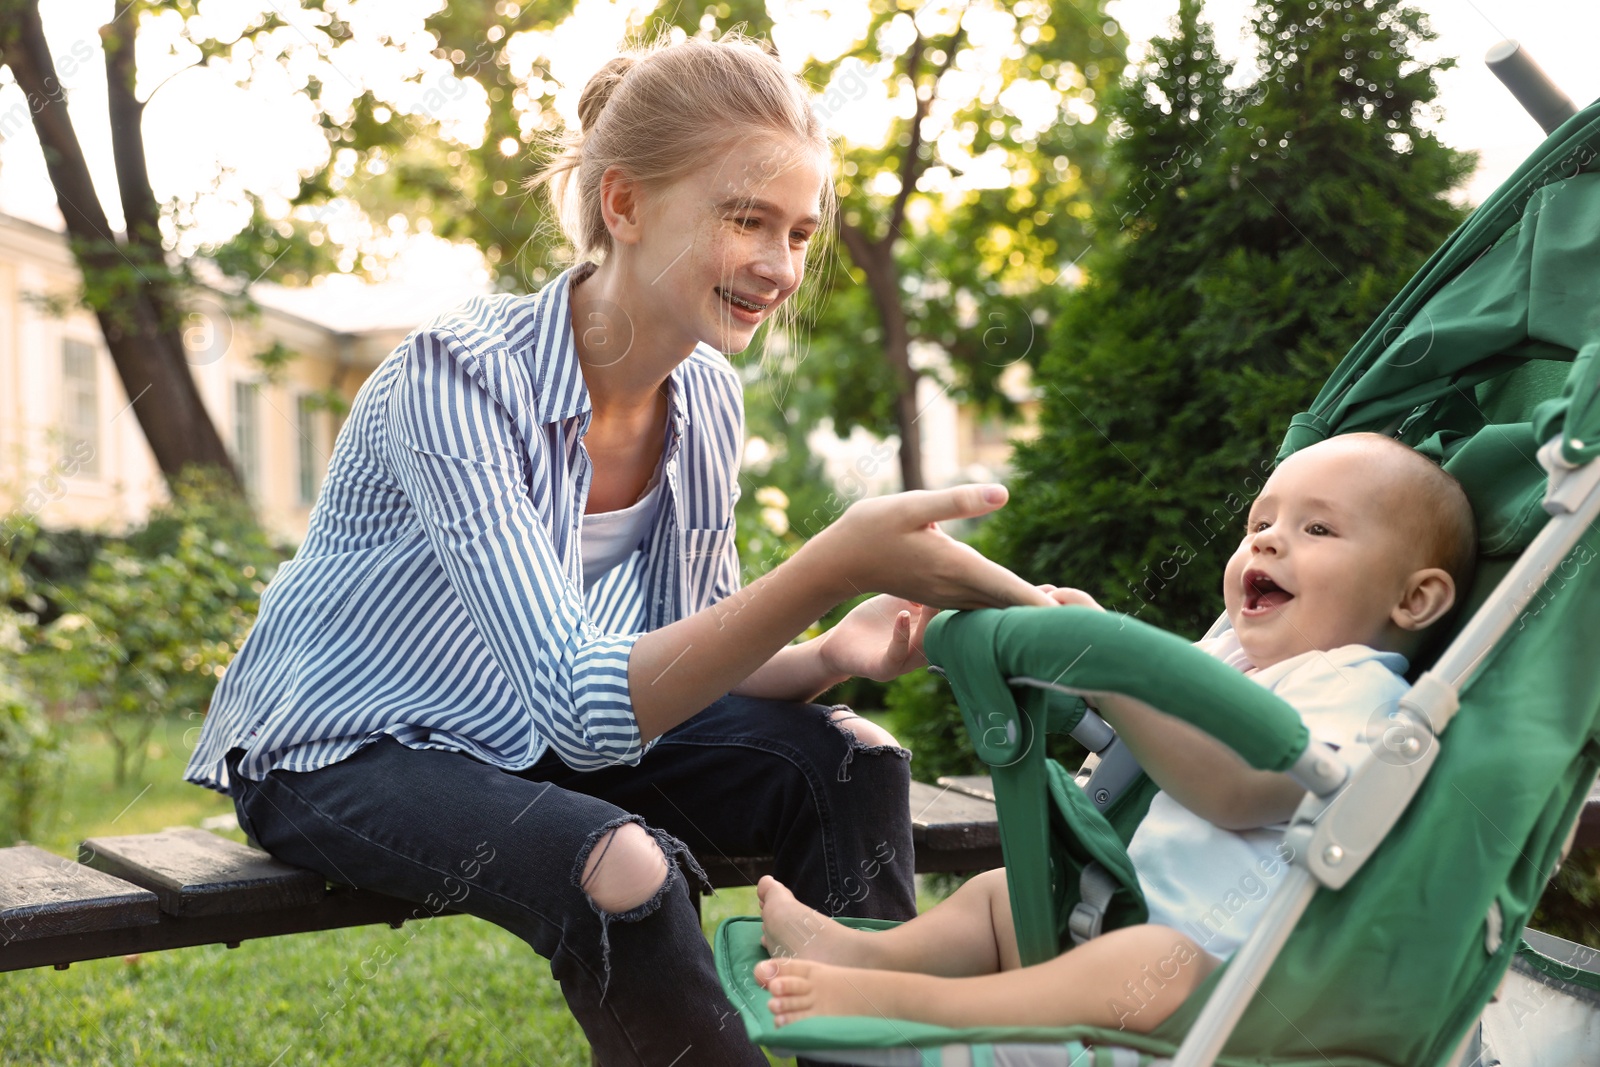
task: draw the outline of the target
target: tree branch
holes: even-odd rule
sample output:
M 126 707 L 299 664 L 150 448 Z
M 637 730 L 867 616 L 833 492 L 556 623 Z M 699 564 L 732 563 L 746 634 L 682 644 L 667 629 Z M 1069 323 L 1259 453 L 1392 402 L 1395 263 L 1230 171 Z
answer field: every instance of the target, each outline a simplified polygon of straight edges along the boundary
M 144 100 L 140 104 L 141 108 L 146 107 L 153 98 L 168 84 L 181 75 L 200 68 L 209 66 L 209 59 L 203 59 L 193 64 L 179 69 L 166 77 L 154 87 Z
M 920 149 L 923 142 L 922 125 L 937 94 L 938 83 L 952 66 L 964 34 L 960 15 L 943 61 L 933 75 L 927 99 L 923 99 L 916 85 L 916 68 L 920 63 L 923 42 L 920 33 L 913 45 L 913 57 L 907 68 L 916 96 L 916 107 L 911 123 L 909 142 L 900 170 L 900 187 L 891 205 L 884 240 L 891 243 L 899 237 L 909 197 L 926 166 L 920 158 Z
M 101 30 L 107 79 L 109 111 L 114 162 L 128 243 L 146 254 L 141 259 L 159 260 L 162 252 L 159 224 L 159 212 L 149 178 L 142 134 L 143 104 L 135 97 L 135 36 L 140 4 L 121 3 L 112 22 Z
M 0 3 L 0 61 L 9 66 L 25 96 L 69 236 L 77 240 L 113 243 L 116 238 L 101 207 L 66 105 L 65 92 L 58 79 L 38 11 L 38 0 L 5 0 Z

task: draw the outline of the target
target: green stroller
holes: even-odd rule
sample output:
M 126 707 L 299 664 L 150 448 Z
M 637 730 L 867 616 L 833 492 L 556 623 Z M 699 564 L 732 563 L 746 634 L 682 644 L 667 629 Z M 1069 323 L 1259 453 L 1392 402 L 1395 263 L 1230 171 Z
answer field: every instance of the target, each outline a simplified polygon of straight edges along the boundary
M 1086 1027 L 949 1029 L 881 1018 L 810 1018 L 776 1029 L 750 971 L 762 956 L 757 919 L 730 919 L 715 935 L 719 973 L 753 1040 L 788 1054 L 860 1064 L 1266 1064 L 1359 1067 L 1472 1063 L 1476 1023 L 1517 957 L 1594 991 L 1600 977 L 1536 953 L 1519 936 L 1569 840 L 1600 763 L 1600 570 L 1593 526 L 1600 504 L 1600 311 L 1600 103 L 1568 119 L 1423 267 L 1345 359 L 1309 411 L 1293 418 L 1279 457 L 1339 432 L 1386 432 L 1440 459 L 1466 486 L 1480 523 L 1480 568 L 1462 624 L 1368 744 L 1334 752 L 1315 742 L 1289 705 L 1181 639 L 1125 617 L 1066 607 L 942 614 L 929 629 L 925 648 L 952 685 L 979 756 L 990 765 L 1023 963 L 1050 959 L 1065 943 L 1143 920 L 1146 910 L 1125 848 L 1155 789 L 1081 697 L 1118 691 L 1189 720 L 1226 742 L 1254 767 L 1290 773 L 1308 792 L 1285 837 L 1295 855 L 1252 936 L 1174 1015 L 1148 1036 Z M 1068 730 L 1095 755 L 1077 777 L 1043 757 L 1042 733 Z

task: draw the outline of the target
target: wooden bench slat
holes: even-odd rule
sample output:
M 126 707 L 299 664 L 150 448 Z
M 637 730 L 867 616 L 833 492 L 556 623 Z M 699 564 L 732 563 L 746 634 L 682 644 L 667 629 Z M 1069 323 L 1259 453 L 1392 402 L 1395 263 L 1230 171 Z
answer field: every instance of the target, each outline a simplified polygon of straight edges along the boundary
M 80 844 L 79 862 L 155 892 L 162 911 L 172 916 L 233 915 L 314 905 L 325 896 L 326 883 L 321 875 L 285 863 L 265 853 L 195 827 L 178 827 L 151 834 L 92 838 Z
M 0 972 L 71 963 L 123 955 L 211 944 L 225 944 L 232 948 L 247 940 L 381 923 L 397 927 L 407 920 L 434 916 L 426 906 L 351 887 L 334 886 L 314 905 L 235 915 L 202 915 L 182 918 L 160 913 L 152 893 L 149 904 L 157 920 L 151 924 L 85 933 L 69 933 L 0 945 Z M 436 913 L 440 917 L 458 913 L 448 909 Z
M 960 776 L 942 776 L 937 779 L 939 785 L 948 787 L 963 794 L 993 802 L 995 798 L 991 778 L 987 775 L 964 775 Z
M 919 843 L 937 849 L 998 847 L 999 838 L 994 805 L 991 800 L 984 800 L 950 788 L 913 781 L 911 786 L 910 801 L 914 830 Z
M 155 924 L 160 918 L 157 895 L 130 883 L 27 844 L 0 849 L 0 959 L 17 944 L 58 935 L 96 933 Z

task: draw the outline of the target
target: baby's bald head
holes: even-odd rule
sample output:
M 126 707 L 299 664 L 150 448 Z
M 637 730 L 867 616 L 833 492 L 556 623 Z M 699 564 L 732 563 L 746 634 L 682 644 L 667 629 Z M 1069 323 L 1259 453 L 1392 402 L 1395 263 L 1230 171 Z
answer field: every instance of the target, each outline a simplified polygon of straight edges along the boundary
M 1421 646 L 1424 632 L 1448 615 L 1472 575 L 1477 540 L 1470 506 L 1459 483 L 1436 464 L 1402 444 L 1376 434 L 1340 435 L 1295 452 L 1278 465 L 1251 507 L 1242 541 L 1225 568 L 1223 593 L 1230 621 L 1252 665 L 1265 667 L 1302 653 L 1356 644 L 1412 656 Z
M 1403 527 L 1418 553 L 1417 567 L 1438 567 L 1450 574 L 1460 597 L 1464 593 L 1474 573 L 1477 551 L 1477 529 L 1471 505 L 1460 482 L 1434 461 L 1393 438 L 1374 433 L 1354 433 L 1336 437 L 1313 447 L 1322 448 L 1333 446 L 1359 450 L 1364 456 L 1364 466 L 1371 471 L 1372 491 L 1384 494 L 1395 522 Z

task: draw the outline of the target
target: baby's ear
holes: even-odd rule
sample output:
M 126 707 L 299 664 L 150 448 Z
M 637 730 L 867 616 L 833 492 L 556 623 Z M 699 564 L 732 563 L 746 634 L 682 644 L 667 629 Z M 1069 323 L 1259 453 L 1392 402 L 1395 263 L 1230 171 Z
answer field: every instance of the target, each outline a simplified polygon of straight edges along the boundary
M 1454 580 L 1445 570 L 1438 568 L 1427 568 L 1414 572 L 1408 579 L 1400 600 L 1391 613 L 1391 621 L 1405 631 L 1419 631 L 1428 627 L 1445 615 L 1455 603 L 1456 592 Z

